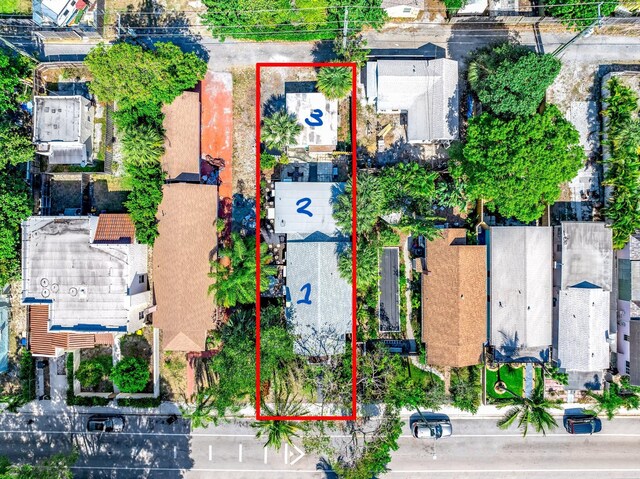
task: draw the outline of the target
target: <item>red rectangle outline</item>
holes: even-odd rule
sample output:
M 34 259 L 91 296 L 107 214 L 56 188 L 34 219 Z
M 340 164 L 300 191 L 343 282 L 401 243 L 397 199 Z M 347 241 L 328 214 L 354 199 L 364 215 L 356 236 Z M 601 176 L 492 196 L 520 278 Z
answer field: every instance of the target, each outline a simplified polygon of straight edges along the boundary
M 296 420 L 300 421 L 317 420 L 356 420 L 356 379 L 357 361 L 356 338 L 357 333 L 356 322 L 356 229 L 357 225 L 356 212 L 356 195 L 357 159 L 356 150 L 357 138 L 356 134 L 357 102 L 357 65 L 352 62 L 342 62 L 274 63 L 262 62 L 256 64 L 256 224 L 256 420 Z M 260 269 L 260 244 L 261 240 L 260 227 L 260 203 L 261 199 L 260 188 L 260 139 L 261 105 L 260 89 L 261 71 L 262 67 L 308 67 L 312 68 L 325 67 L 348 67 L 352 69 L 351 135 L 352 153 L 352 234 L 351 238 L 352 246 L 352 384 L 352 413 L 347 416 L 265 416 L 261 414 L 260 407 Z

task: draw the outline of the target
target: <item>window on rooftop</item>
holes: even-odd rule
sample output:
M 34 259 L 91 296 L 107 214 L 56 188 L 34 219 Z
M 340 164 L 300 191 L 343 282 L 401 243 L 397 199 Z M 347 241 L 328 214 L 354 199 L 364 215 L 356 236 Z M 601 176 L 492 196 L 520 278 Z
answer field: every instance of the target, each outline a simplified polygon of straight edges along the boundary
M 629 340 L 629 336 L 630 335 L 624 334 L 623 338 L 625 339 L 623 340 L 628 342 Z
M 138 275 L 139 283 L 140 284 L 144 283 L 145 281 L 145 275 Z

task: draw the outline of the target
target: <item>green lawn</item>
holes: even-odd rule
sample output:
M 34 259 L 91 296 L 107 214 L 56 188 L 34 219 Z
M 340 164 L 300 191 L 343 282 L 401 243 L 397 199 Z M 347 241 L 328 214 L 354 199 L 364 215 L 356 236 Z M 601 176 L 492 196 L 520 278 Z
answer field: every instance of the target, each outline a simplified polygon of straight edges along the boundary
M 427 387 L 435 382 L 443 384 L 442 380 L 437 376 L 429 372 L 420 369 L 413 365 L 413 363 L 409 362 L 409 369 L 407 373 L 410 377 L 420 384 L 423 388 L 427 388 Z
M 524 367 L 513 369 L 506 365 L 500 366 L 500 377 L 510 391 L 517 395 L 522 396 L 523 392 Z M 496 399 L 501 399 L 511 397 L 513 396 L 507 392 L 499 394 L 495 391 L 494 386 L 498 379 L 497 372 L 487 369 L 486 372 L 486 388 L 487 396 Z
M 0 14 L 27 14 L 31 13 L 32 2 L 25 0 L 0 0 Z

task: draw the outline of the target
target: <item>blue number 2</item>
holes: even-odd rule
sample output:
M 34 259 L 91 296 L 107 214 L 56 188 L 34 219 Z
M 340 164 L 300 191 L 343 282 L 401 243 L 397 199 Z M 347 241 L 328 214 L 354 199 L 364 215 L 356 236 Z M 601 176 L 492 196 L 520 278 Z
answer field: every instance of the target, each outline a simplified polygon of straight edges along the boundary
M 300 199 L 296 202 L 296 206 L 300 206 L 297 210 L 298 213 L 304 214 L 312 218 L 313 214 L 309 211 L 306 209 L 311 205 L 311 201 L 312 202 L 310 198 L 305 197 Z
M 311 118 L 307 118 L 304 120 L 307 125 L 312 127 L 321 126 L 323 125 L 323 122 L 321 118 L 323 115 L 323 111 L 319 109 L 312 109 L 309 116 Z
M 296 304 L 308 304 L 308 305 L 312 304 L 311 300 L 309 299 L 311 292 L 311 285 L 310 283 L 306 283 L 301 287 L 300 291 L 305 293 L 304 298 L 299 300 L 298 300 Z

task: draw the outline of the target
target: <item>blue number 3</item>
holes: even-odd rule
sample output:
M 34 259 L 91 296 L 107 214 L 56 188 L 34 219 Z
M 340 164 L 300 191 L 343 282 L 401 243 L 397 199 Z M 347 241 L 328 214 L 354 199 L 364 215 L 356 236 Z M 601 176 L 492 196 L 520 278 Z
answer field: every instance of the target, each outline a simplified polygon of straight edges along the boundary
M 307 209 L 311 204 L 311 199 L 306 197 L 300 199 L 296 202 L 296 206 L 300 206 L 297 210 L 298 213 L 304 214 L 310 217 L 314 215 L 309 211 Z
M 321 118 L 323 115 L 323 111 L 319 109 L 312 109 L 309 116 L 311 118 L 307 118 L 304 120 L 307 125 L 312 127 L 321 126 L 323 125 L 323 122 Z
M 312 301 L 308 298 L 310 298 L 311 290 L 311 285 L 310 283 L 306 283 L 301 287 L 300 291 L 305 293 L 303 294 L 305 294 L 303 299 L 298 300 L 296 304 L 308 304 L 308 305 L 312 304 Z

